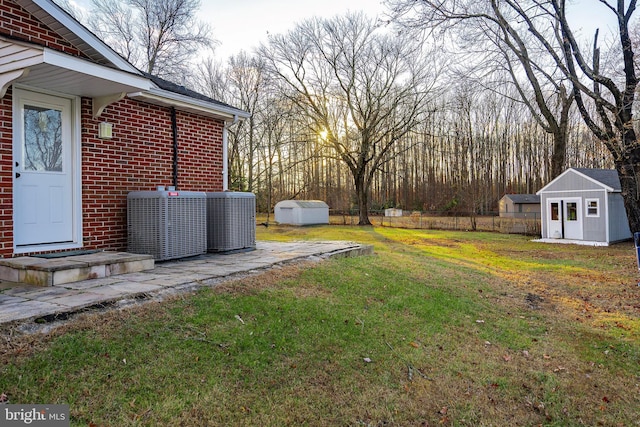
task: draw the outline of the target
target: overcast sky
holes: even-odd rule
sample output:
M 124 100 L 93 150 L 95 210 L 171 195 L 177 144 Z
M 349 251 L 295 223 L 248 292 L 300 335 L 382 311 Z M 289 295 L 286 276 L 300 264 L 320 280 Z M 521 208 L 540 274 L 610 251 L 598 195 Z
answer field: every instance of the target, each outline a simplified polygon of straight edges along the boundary
M 249 50 L 267 40 L 267 33 L 276 34 L 284 33 L 291 29 L 298 23 L 308 18 L 316 16 L 323 17 L 331 17 L 349 12 L 363 11 L 372 17 L 378 16 L 385 10 L 382 4 L 382 0 L 231 0 L 227 1 L 213 0 L 202 0 L 202 12 L 201 19 L 209 23 L 213 29 L 214 37 L 222 43 L 216 50 L 216 57 L 224 58 L 237 53 L 241 50 Z
M 202 12 L 201 19 L 211 24 L 216 39 L 221 42 L 216 51 L 215 57 L 222 59 L 243 50 L 248 51 L 265 41 L 268 33 L 274 34 L 285 33 L 301 21 L 315 16 L 330 17 L 348 12 L 363 11 L 371 17 L 382 16 L 387 10 L 381 0 L 226 0 L 202 0 Z M 601 26 L 601 33 L 608 32 L 602 16 L 607 17 L 607 23 L 612 23 L 612 13 L 596 0 L 577 0 L 570 3 L 570 15 L 574 29 L 583 28 L 591 41 L 596 26 Z
M 383 0 L 201 0 L 201 11 L 199 18 L 212 26 L 214 36 L 221 44 L 216 48 L 215 57 L 220 60 L 225 60 L 228 56 L 238 53 L 242 50 L 248 51 L 267 40 L 267 33 L 276 34 L 285 33 L 303 20 L 316 16 L 328 18 L 348 12 L 363 11 L 371 17 L 382 16 L 387 9 L 382 4 Z M 611 26 L 616 24 L 612 19 L 613 14 L 609 11 L 597 0 L 576 0 L 571 2 L 570 16 L 574 30 L 583 27 L 591 42 L 595 27 L 600 26 L 603 36 L 611 30 L 605 28 L 607 23 Z M 69 0 L 86 11 L 89 7 L 90 0 Z M 603 17 L 608 18 L 604 22 Z

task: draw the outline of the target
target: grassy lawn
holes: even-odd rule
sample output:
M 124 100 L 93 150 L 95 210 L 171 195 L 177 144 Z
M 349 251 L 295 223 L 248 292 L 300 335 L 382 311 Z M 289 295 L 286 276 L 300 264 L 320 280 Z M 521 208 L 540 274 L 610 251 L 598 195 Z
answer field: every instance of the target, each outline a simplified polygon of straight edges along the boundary
M 591 425 L 620 426 L 640 425 L 640 279 L 631 242 L 604 248 L 532 243 L 527 237 L 500 234 L 406 230 L 374 227 L 327 226 L 301 228 L 259 227 L 259 240 L 351 240 L 375 245 L 375 255 L 288 266 L 160 303 L 149 303 L 124 310 L 88 314 L 46 335 L 10 336 L 6 330 L 0 339 L 0 394 L 5 393 L 12 403 L 69 403 L 73 425 L 116 426 L 227 426 L 336 425 L 369 426 Z

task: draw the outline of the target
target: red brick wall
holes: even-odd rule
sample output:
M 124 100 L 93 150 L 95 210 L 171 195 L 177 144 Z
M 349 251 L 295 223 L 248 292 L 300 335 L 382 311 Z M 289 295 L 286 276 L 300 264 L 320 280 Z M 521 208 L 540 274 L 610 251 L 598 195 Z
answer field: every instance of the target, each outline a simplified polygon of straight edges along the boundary
M 91 99 L 82 99 L 82 179 L 84 235 L 85 248 L 126 250 L 126 196 L 129 191 L 155 190 L 157 185 L 173 186 L 173 141 L 170 109 L 125 99 L 109 106 L 97 121 L 91 117 Z M 178 189 L 186 191 L 222 191 L 222 121 L 177 111 L 178 145 Z M 98 124 L 104 120 L 113 124 L 113 140 L 102 140 L 97 138 Z
M 97 121 L 92 118 L 92 99 L 83 98 L 81 108 L 82 204 L 84 248 L 92 249 L 126 250 L 126 196 L 129 191 L 153 190 L 159 185 L 173 185 L 173 140 L 170 109 L 127 99 L 108 106 Z M 188 191 L 222 191 L 222 121 L 177 111 L 177 121 L 179 154 L 178 189 Z M 0 101 L 0 257 L 13 256 L 13 206 L 12 127 L 12 92 L 11 87 Z M 10 0 L 0 0 L 0 33 L 75 55 L 82 55 L 77 49 L 36 20 Z M 113 124 L 113 140 L 98 139 L 98 123 L 107 121 Z
M 4 34 L 16 39 L 19 39 L 77 56 L 83 56 L 80 51 L 73 46 L 59 35 L 51 30 L 40 22 L 36 20 L 27 12 L 11 0 L 0 0 L 0 34 Z
M 13 160 L 12 153 L 12 91 L 10 87 L 5 97 L 0 99 L 0 257 L 12 256 L 13 251 L 13 169 L 12 164 Z

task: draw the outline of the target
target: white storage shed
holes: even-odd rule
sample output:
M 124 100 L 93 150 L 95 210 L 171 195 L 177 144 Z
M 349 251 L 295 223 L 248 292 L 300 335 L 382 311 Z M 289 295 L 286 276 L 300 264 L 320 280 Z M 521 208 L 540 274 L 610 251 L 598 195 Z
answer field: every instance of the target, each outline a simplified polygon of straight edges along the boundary
M 274 210 L 275 221 L 280 224 L 301 225 L 306 225 L 329 224 L 329 207 L 324 201 L 314 200 L 283 200 L 276 204 Z

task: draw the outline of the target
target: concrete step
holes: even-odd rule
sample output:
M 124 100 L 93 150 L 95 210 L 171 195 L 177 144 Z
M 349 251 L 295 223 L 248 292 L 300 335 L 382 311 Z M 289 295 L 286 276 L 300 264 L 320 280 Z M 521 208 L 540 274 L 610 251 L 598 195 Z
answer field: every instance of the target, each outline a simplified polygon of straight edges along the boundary
M 134 254 L 122 252 L 105 251 L 88 254 L 50 258 L 45 258 L 28 256 L 8 259 L 0 259 L 0 281 L 14 282 L 42 286 L 52 286 L 121 274 L 144 271 L 153 269 L 155 265 L 154 258 L 150 255 Z

